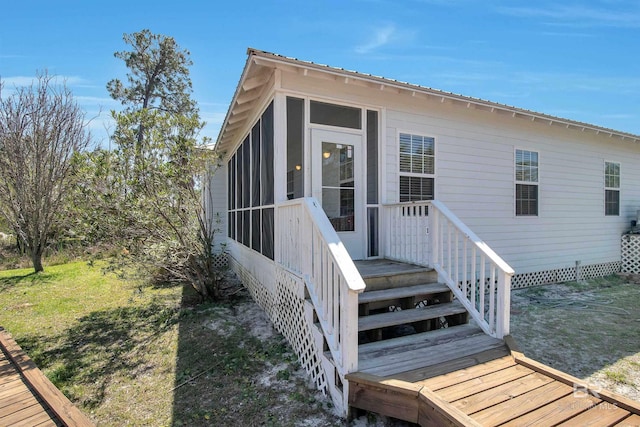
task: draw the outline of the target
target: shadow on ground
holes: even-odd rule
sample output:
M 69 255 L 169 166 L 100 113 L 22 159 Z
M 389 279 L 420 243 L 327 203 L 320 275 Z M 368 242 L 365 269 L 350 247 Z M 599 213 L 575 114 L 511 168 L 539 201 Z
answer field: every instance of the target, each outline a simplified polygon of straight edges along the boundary
M 197 299 L 189 289 L 185 289 L 179 328 L 178 349 L 176 365 L 176 383 L 174 389 L 173 426 L 206 426 L 223 425 L 254 426 L 294 426 L 309 421 L 309 426 L 323 426 L 340 425 L 341 421 L 331 411 L 328 400 L 308 384 L 306 374 L 283 337 L 275 332 L 263 311 L 250 299 L 246 290 L 238 287 L 233 296 L 222 303 L 196 305 Z
M 113 378 L 119 376 L 135 377 L 144 373 L 148 367 L 142 350 L 136 356 L 136 350 L 145 348 L 145 342 L 168 329 L 177 321 L 177 311 L 158 301 L 140 307 L 125 307 L 93 312 L 78 319 L 75 325 L 59 336 L 25 335 L 20 338 L 20 344 L 41 369 L 51 368 L 48 378 L 72 400 L 90 410 L 101 405 L 105 398 L 105 393 Z
M 55 281 L 59 274 L 47 272 L 45 273 L 37 273 L 32 271 L 32 272 L 21 275 L 17 275 L 9 277 L 0 278 L 0 292 L 6 291 L 8 289 L 18 285 L 25 286 L 39 285 L 48 281 Z

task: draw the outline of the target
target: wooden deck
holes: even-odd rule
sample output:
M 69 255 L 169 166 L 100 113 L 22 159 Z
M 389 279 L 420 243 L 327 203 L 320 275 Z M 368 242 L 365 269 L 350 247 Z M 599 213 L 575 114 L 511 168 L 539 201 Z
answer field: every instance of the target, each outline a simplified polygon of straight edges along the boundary
M 0 426 L 37 426 L 41 427 L 50 426 L 93 426 L 90 420 L 83 414 L 49 381 L 33 362 L 22 350 L 7 332 L 0 328 Z
M 530 359 L 515 350 L 508 355 L 501 355 L 493 348 L 449 362 L 449 369 L 443 364 L 417 369 L 412 365 L 404 372 L 399 372 L 389 375 L 373 375 L 364 371 L 346 376 L 350 382 L 350 404 L 354 407 L 376 412 L 422 425 L 473 426 L 640 426 L 640 403 L 603 390 L 589 388 L 580 380 Z

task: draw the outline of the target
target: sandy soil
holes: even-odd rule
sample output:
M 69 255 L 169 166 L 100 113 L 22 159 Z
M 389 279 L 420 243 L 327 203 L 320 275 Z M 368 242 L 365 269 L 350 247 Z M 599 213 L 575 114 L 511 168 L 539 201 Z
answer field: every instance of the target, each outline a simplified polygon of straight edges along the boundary
M 520 348 L 527 356 L 570 374 L 596 387 L 602 387 L 640 402 L 640 285 L 627 282 L 621 278 L 614 276 L 582 283 L 574 282 L 529 288 L 512 292 L 511 332 Z

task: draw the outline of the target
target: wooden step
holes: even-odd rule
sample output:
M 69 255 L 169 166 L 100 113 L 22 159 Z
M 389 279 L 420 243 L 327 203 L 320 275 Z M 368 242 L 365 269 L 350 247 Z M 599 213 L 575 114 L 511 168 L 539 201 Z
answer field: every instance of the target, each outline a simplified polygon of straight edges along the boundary
M 356 266 L 366 284 L 369 291 L 416 285 L 438 281 L 437 273 L 431 268 L 384 259 L 377 260 L 355 261 Z
M 456 359 L 498 348 L 505 348 L 504 342 L 484 334 L 477 334 L 437 345 L 426 344 L 408 351 L 396 350 L 387 354 L 359 361 L 358 371 L 380 376 L 388 376 L 436 365 Z
M 435 319 L 441 317 L 465 313 L 467 311 L 459 301 L 452 302 L 433 305 L 420 308 L 397 311 L 360 317 L 358 321 L 359 331 L 365 331 L 387 327 L 413 323 L 426 320 Z
M 466 338 L 470 336 L 484 334 L 484 331 L 476 325 L 468 324 L 463 324 L 455 326 L 389 339 L 359 345 L 358 349 L 359 353 L 359 360 L 365 360 L 396 352 L 409 351 L 426 346 L 434 346 Z
M 359 295 L 359 303 L 361 304 L 409 297 L 418 296 L 431 295 L 450 291 L 449 287 L 445 284 L 433 283 L 425 284 L 372 291 L 366 291 Z

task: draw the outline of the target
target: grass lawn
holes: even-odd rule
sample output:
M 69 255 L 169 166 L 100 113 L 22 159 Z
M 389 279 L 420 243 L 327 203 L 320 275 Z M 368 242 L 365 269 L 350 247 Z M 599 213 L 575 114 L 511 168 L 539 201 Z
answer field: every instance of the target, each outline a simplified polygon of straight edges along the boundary
M 295 357 L 281 336 L 273 331 L 262 313 L 243 291 L 224 303 L 197 304 L 197 299 L 191 289 L 178 286 L 154 287 L 123 281 L 111 274 L 104 275 L 99 264 L 92 266 L 83 261 L 48 267 L 44 273 L 32 275 L 31 270 L 0 271 L 0 325 L 9 331 L 50 380 L 98 425 L 118 426 L 127 425 L 175 426 L 188 425 L 298 425 L 303 420 L 311 420 L 313 426 L 337 425 L 339 421 L 331 412 L 328 401 L 309 387 Z M 269 333 L 259 338 L 251 333 L 267 327 Z
M 177 348 L 177 328 L 175 320 L 180 306 L 182 290 L 176 287 L 160 289 L 142 288 L 102 273 L 100 266 L 89 267 L 85 261 L 48 267 L 44 273 L 33 274 L 31 270 L 13 270 L 0 272 L 0 325 L 12 334 L 16 340 L 56 386 L 96 422 L 106 425 L 144 424 L 167 425 L 171 419 L 172 395 L 169 391 L 174 383 Z

